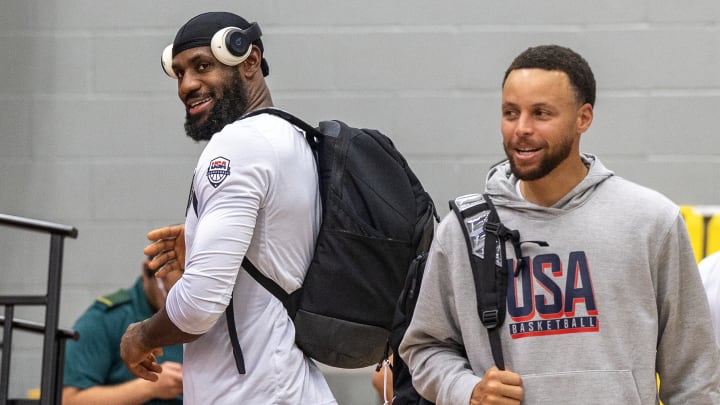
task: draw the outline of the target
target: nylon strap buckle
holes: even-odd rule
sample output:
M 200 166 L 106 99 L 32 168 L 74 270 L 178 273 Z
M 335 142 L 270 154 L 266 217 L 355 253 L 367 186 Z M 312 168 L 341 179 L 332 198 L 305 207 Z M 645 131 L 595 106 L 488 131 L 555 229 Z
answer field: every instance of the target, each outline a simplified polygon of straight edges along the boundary
M 491 222 L 488 220 L 485 224 L 484 228 L 486 232 L 492 233 L 493 234 L 497 236 L 500 236 L 500 232 L 503 227 L 503 225 L 499 223 L 495 223 Z
M 498 326 L 499 314 L 499 309 L 493 309 L 491 310 L 485 310 L 482 312 L 481 321 L 488 329 L 492 329 Z

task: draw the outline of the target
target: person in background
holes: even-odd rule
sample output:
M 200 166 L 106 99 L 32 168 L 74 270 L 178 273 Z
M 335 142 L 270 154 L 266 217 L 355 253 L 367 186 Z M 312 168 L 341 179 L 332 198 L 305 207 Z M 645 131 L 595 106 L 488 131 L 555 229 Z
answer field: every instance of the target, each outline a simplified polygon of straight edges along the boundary
M 580 139 L 593 122 L 596 87 L 594 76 L 586 60 L 569 48 L 553 45 L 533 46 L 518 55 L 506 71 L 501 90 L 501 133 L 507 160 L 491 168 L 484 187 L 506 228 L 519 230 L 521 241 L 546 241 L 548 246 L 530 243 L 522 244 L 522 257 L 516 257 L 513 249 L 507 248 L 508 284 L 506 318 L 499 331 L 505 362 L 504 371 L 495 366 L 486 329 L 480 321 L 466 243 L 457 219 L 452 212 L 440 223 L 431 247 L 414 315 L 398 351 L 409 367 L 417 391 L 436 405 L 461 404 L 658 404 L 720 404 L 720 353 L 714 340 L 709 311 L 685 223 L 678 207 L 663 195 L 615 175 L 594 155 L 580 152 Z M 658 392 L 656 372 L 661 382 Z
M 301 131 L 281 118 L 266 113 L 243 118 L 248 113 L 261 108 L 272 107 L 273 103 L 265 78 L 269 73 L 260 27 L 233 13 L 209 11 L 192 18 L 178 30 L 172 45 L 162 54 L 166 73 L 177 80 L 178 95 L 186 111 L 185 133 L 196 141 L 208 141 L 196 165 L 184 227 L 170 227 L 171 234 L 158 237 L 159 244 L 183 242 L 185 261 L 173 256 L 174 264 L 185 271 L 169 295 L 165 307 L 148 319 L 129 326 L 121 342 L 122 358 L 135 376 L 156 381 L 164 372 L 155 359 L 156 348 L 169 344 L 184 343 L 184 400 L 186 404 L 257 404 L 314 405 L 337 404 L 319 367 L 296 346 L 294 326 L 283 304 L 240 267 L 246 257 L 289 293 L 300 287 L 311 259 L 320 223 L 320 201 L 314 156 Z M 234 346 L 228 328 L 234 328 L 238 338 Z M 167 256 L 162 248 L 156 255 Z
M 700 260 L 698 265 L 703 285 L 710 308 L 712 324 L 714 328 L 716 342 L 720 345 L 720 252 L 716 252 Z
M 66 344 L 62 401 L 64 405 L 122 404 L 126 405 L 147 404 L 182 404 L 182 345 L 176 345 L 163 348 L 163 355 L 158 359 L 165 371 L 157 381 L 153 382 L 132 376 L 120 357 L 120 341 L 129 324 L 148 318 L 165 304 L 165 298 L 168 291 L 181 276 L 181 272 L 168 273 L 164 276 L 155 278 L 146 259 L 142 264 L 142 273 L 131 287 L 98 298 L 77 320 L 73 329 L 79 333 L 79 341 L 68 340 Z

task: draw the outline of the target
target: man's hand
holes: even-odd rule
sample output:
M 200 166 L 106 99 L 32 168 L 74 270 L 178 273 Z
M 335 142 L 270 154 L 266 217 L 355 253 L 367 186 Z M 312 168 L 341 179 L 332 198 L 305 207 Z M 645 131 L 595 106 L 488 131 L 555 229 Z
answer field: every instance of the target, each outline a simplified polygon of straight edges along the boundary
M 174 399 L 183 393 L 182 374 L 182 365 L 177 362 L 162 362 L 162 372 L 157 376 L 159 377 L 157 381 L 153 383 L 153 398 L 168 399 Z
M 137 377 L 156 382 L 159 378 L 157 373 L 162 372 L 162 368 L 157 362 L 156 356 L 162 355 L 162 348 L 151 348 L 146 346 L 143 341 L 142 326 L 142 322 L 138 322 L 129 325 L 121 340 L 120 347 L 120 354 L 123 361 L 130 372 Z
M 152 230 L 147 234 L 147 238 L 152 242 L 144 248 L 144 254 L 153 258 L 149 263 L 149 269 L 156 270 L 155 277 L 164 277 L 168 272 L 175 271 L 180 271 L 184 270 L 185 260 L 185 248 L 184 225 L 180 224 L 165 227 Z
M 524 395 L 522 381 L 520 375 L 507 370 L 502 371 L 494 366 L 488 369 L 480 382 L 474 387 L 470 401 L 470 405 L 507 404 L 520 404 Z

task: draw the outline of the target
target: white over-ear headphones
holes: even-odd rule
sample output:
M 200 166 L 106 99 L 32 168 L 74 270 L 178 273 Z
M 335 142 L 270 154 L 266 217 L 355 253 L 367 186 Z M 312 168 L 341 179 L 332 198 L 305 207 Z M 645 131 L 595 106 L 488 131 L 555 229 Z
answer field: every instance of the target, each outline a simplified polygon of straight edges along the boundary
M 251 23 L 249 27 L 245 29 L 241 29 L 236 27 L 226 27 L 216 32 L 213 36 L 209 45 L 215 58 L 222 63 L 229 66 L 235 66 L 243 62 L 250 54 L 252 50 L 252 43 L 260 38 L 262 34 L 259 26 L 255 23 Z M 177 79 L 176 75 L 172 68 L 172 62 L 173 56 L 172 52 L 173 46 L 171 43 L 163 50 L 161 58 L 161 64 L 164 71 L 170 78 Z
M 172 52 L 173 44 L 171 44 L 164 48 L 161 57 L 161 65 L 164 71 L 169 77 L 173 79 L 177 79 L 177 76 L 172 68 Z

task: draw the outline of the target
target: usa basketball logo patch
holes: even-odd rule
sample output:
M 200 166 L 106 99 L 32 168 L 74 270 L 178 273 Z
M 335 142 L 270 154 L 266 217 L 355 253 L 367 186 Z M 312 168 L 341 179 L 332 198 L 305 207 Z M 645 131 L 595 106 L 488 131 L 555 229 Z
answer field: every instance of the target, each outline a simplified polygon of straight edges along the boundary
M 223 157 L 216 157 L 210 161 L 209 167 L 207 173 L 207 177 L 211 185 L 216 188 L 225 180 L 230 173 L 230 161 Z

